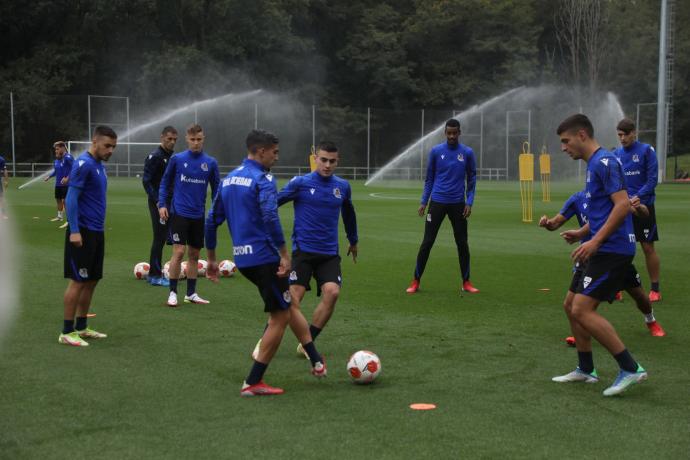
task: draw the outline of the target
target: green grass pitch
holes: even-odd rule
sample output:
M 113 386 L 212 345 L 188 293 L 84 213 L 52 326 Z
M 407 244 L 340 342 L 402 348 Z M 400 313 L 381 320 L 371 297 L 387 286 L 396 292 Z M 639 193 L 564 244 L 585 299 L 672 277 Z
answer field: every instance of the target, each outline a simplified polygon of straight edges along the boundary
M 551 203 L 542 203 L 535 192 L 535 224 L 521 224 L 517 183 L 480 182 L 469 227 L 473 282 L 482 292 L 476 296 L 459 294 L 459 269 L 449 222 L 443 224 L 418 295 L 406 295 L 423 229 L 423 220 L 416 215 L 421 188 L 371 188 L 353 184 L 360 236 L 360 257 L 356 265 L 343 256 L 344 285 L 334 318 L 316 342 L 329 364 L 329 378 L 319 382 L 309 375 L 309 364 L 295 355 L 296 340 L 289 331 L 265 378 L 268 383 L 286 388 L 283 397 L 241 399 L 238 390 L 251 365 L 250 354 L 266 319 L 256 289 L 239 275 L 216 284 L 200 279 L 198 292 L 213 302 L 209 305 L 184 305 L 174 311 L 164 306 L 168 291 L 133 279 L 133 264 L 149 259 L 150 231 L 144 192 L 138 179 L 110 179 L 108 198 L 105 277 L 96 290 L 91 325 L 110 337 L 82 350 L 57 344 L 62 321 L 62 296 L 66 283 L 62 276 L 64 231 L 49 221 L 55 212 L 51 186 L 41 183 L 17 192 L 16 181 L 6 195 L 21 244 L 22 257 L 15 262 L 21 278 L 19 312 L 0 345 L 0 458 L 271 458 L 545 458 L 626 457 L 687 458 L 690 448 L 690 334 L 687 290 L 690 187 L 668 184 L 658 188 L 657 215 L 660 224 L 663 302 L 654 305 L 657 318 L 669 334 L 664 338 L 650 337 L 641 316 L 627 295 L 623 303 L 600 306 L 637 359 L 649 370 L 649 380 L 617 398 L 604 398 L 600 393 L 616 377 L 616 361 L 595 344 L 595 364 L 603 380 L 595 385 L 551 383 L 551 377 L 574 369 L 577 354 L 562 341 L 569 333 L 561 304 L 571 276 L 570 248 L 559 237 L 535 226 L 541 213 L 554 214 L 579 184 L 554 184 Z M 372 349 L 382 359 L 382 375 L 372 386 L 357 386 L 351 383 L 344 367 L 351 352 Z M 219 255 L 229 257 L 230 242 L 225 225 L 220 230 Z M 290 206 L 280 209 L 286 235 L 292 230 Z M 407 406 L 417 402 L 435 403 L 436 411 L 413 411 Z M 650 285 L 640 250 L 636 260 L 647 289 Z M 309 318 L 317 299 L 309 292 L 303 305 Z M 341 229 L 341 250 L 346 241 Z

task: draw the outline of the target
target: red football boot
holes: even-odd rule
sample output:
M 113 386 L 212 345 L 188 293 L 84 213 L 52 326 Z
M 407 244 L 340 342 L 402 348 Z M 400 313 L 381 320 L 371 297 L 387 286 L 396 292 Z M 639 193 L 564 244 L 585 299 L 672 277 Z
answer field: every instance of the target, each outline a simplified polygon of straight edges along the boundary
M 262 380 L 258 383 L 253 385 L 249 385 L 245 382 L 242 387 L 241 392 L 241 396 L 255 396 L 278 395 L 283 394 L 284 390 L 280 388 L 272 387 L 266 384 Z
M 406 290 L 407 293 L 412 294 L 417 292 L 419 288 L 420 282 L 420 281 L 415 279 L 415 280 L 412 281 L 410 285 Z
M 479 289 L 475 288 L 469 280 L 463 282 L 462 287 L 462 291 L 468 292 L 471 293 L 480 293 Z
M 618 291 L 615 296 L 615 300 L 618 301 L 622 301 L 623 299 L 623 293 L 622 291 Z
M 649 293 L 649 298 L 650 302 L 658 302 L 662 300 L 662 297 L 660 292 L 655 291 L 651 290 Z
M 657 337 L 662 337 L 666 335 L 664 330 L 663 329 L 658 323 L 657 321 L 654 321 L 650 323 L 646 323 L 651 335 Z
M 575 347 L 576 343 L 576 341 L 575 337 L 571 336 L 567 337 L 566 337 L 565 341 L 567 345 L 571 347 Z

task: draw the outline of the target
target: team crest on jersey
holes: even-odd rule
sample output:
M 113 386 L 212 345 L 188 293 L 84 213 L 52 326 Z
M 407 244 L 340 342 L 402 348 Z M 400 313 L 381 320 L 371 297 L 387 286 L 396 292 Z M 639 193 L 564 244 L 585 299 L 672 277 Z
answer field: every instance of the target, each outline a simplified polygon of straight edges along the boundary
M 78 163 L 78 164 L 80 168 L 85 162 L 84 160 L 80 160 Z
M 583 208 L 586 209 L 587 209 L 588 205 L 588 203 L 583 203 Z
M 311 195 L 314 195 L 315 192 L 315 188 L 310 188 L 310 191 Z
M 587 288 L 591 282 L 592 280 L 592 278 L 588 276 L 585 276 L 583 280 L 583 284 L 584 288 Z
M 185 162 L 183 165 L 186 169 L 188 165 L 189 164 Z
M 639 162 L 640 160 L 639 161 L 639 156 L 638 154 L 634 154 L 632 157 L 632 161 L 635 162 Z
M 650 229 L 645 229 L 643 230 L 645 238 L 646 239 L 648 239 L 650 233 Z
M 79 276 L 82 278 L 87 278 L 89 277 L 88 272 L 89 271 L 85 268 L 81 268 L 80 270 L 79 268 Z
M 163 159 L 164 163 L 166 163 L 167 165 L 168 160 L 169 159 L 165 158 Z
M 457 157 L 458 161 L 462 161 L 460 162 L 464 161 L 464 157 L 463 154 L 458 154 Z
M 201 165 L 201 169 L 204 171 L 208 171 L 208 167 L 207 163 L 202 163 Z
M 333 189 L 333 193 L 335 197 L 339 199 L 341 198 L 341 194 L 340 189 L 336 187 L 336 188 Z
M 270 174 L 266 174 L 265 177 L 270 181 L 274 180 L 273 179 L 273 176 Z
M 443 153 L 441 156 L 441 159 L 445 159 L 445 155 Z
M 153 154 L 150 154 L 148 157 L 148 159 L 152 159 L 153 158 Z
M 604 158 L 599 161 L 606 166 L 608 166 L 608 160 L 609 162 L 608 158 Z

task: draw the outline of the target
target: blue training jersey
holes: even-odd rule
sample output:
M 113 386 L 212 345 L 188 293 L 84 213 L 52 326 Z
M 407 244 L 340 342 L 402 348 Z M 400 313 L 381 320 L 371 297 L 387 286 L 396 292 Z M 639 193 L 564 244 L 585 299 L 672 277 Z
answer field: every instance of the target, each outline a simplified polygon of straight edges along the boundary
M 208 185 L 211 187 L 212 197 L 215 197 L 220 180 L 218 165 L 215 159 L 203 152 L 197 153 L 187 150 L 171 157 L 160 184 L 158 202 L 160 206 L 168 202 L 171 182 L 173 195 L 170 212 L 187 218 L 194 219 L 204 218 Z
M 278 214 L 277 188 L 274 177 L 257 162 L 246 158 L 241 166 L 230 172 L 223 180 L 219 191 L 215 196 L 212 207 L 206 220 L 205 235 L 207 249 L 214 249 L 217 245 L 216 237 L 217 227 L 227 220 L 233 244 L 234 261 L 239 268 L 243 268 L 270 263 L 276 263 L 280 260 L 279 249 L 286 244 Z
M 337 176 L 323 177 L 315 171 L 304 176 L 297 176 L 285 185 L 278 195 L 278 202 L 279 206 L 290 201 L 294 201 L 294 225 L 292 237 L 293 245 L 293 251 L 297 250 L 314 253 L 332 255 L 338 254 L 338 223 L 342 213 L 347 236 L 351 245 L 357 244 L 358 240 L 356 218 L 354 207 L 352 203 L 350 184 L 345 180 Z
M 0 157 L 0 171 L 4 171 L 6 168 L 6 161 L 1 155 Z
M 587 171 L 584 208 L 590 227 L 590 234 L 595 235 L 602 227 L 607 220 L 613 208 L 613 202 L 610 197 L 614 193 L 626 189 L 625 178 L 621 162 L 614 154 L 600 147 L 590 158 L 587 165 Z M 632 221 L 632 216 L 629 212 L 623 222 L 608 238 L 600 247 L 598 251 L 604 253 L 613 253 L 627 255 L 634 255 L 636 243 Z
M 629 147 L 627 148 L 621 146 L 614 151 L 615 155 L 619 158 L 622 163 L 626 178 L 626 184 L 628 189 L 629 197 L 638 196 L 642 205 L 654 204 L 655 198 L 655 190 L 658 180 L 658 162 L 654 148 L 647 144 L 636 141 Z
M 90 230 L 95 231 L 103 232 L 106 212 L 106 202 L 107 180 L 106 171 L 103 163 L 95 158 L 85 151 L 76 160 L 70 174 L 68 185 L 71 188 L 79 189 L 79 193 L 77 202 L 78 222 L 79 227 L 84 227 Z
M 472 149 L 462 144 L 452 147 L 446 142 L 433 147 L 429 155 L 424 189 L 421 201 L 425 206 L 430 198 L 435 202 L 444 204 L 465 203 L 471 206 L 474 200 L 476 181 L 476 163 L 474 153 Z
M 563 206 L 559 213 L 568 220 L 575 215 L 581 228 L 583 226 L 587 223 L 587 218 L 584 205 L 586 201 L 586 191 L 579 191 L 570 196 Z M 580 241 L 585 242 L 592 238 L 590 233 Z
M 55 187 L 67 187 L 69 184 L 63 184 L 62 181 L 65 178 L 69 178 L 74 160 L 72 156 L 68 153 L 64 153 L 66 154 L 60 159 L 54 159 L 54 167 L 53 171 L 49 177 L 55 177 Z

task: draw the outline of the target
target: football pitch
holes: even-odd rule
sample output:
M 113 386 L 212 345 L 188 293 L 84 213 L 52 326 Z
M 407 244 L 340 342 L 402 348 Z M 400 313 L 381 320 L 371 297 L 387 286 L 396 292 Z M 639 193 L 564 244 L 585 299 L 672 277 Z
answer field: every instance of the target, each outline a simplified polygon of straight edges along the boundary
M 551 203 L 543 203 L 535 190 L 534 224 L 522 224 L 518 183 L 479 182 L 469 227 L 472 279 L 480 294 L 461 295 L 458 261 L 449 221 L 443 224 L 417 295 L 406 295 L 425 223 L 416 213 L 422 188 L 375 188 L 352 184 L 360 237 L 358 262 L 345 258 L 346 241 L 342 224 L 340 233 L 344 284 L 335 314 L 316 343 L 328 362 L 329 377 L 318 381 L 309 374 L 309 362 L 295 354 L 296 340 L 289 330 L 266 374 L 266 383 L 286 389 L 281 397 L 241 398 L 238 391 L 251 365 L 250 355 L 266 320 L 256 288 L 239 274 L 215 284 L 200 279 L 197 291 L 213 303 L 166 308 L 167 289 L 133 279 L 133 264 L 148 260 L 151 233 L 145 195 L 139 179 L 110 179 L 106 239 L 105 276 L 96 290 L 90 324 L 110 336 L 82 350 L 57 344 L 62 321 L 64 231 L 49 220 L 55 213 L 52 185 L 42 183 L 17 191 L 17 180 L 6 194 L 22 252 L 16 263 L 22 283 L 16 320 L 0 343 L 0 458 L 392 458 L 687 458 L 690 453 L 690 316 L 685 289 L 688 278 L 689 187 L 678 184 L 657 187 L 663 301 L 654 305 L 657 318 L 668 334 L 662 338 L 651 337 L 631 299 L 599 307 L 649 374 L 649 380 L 618 397 L 604 398 L 601 393 L 616 377 L 617 363 L 595 343 L 594 360 L 601 379 L 597 384 L 555 384 L 550 377 L 575 369 L 577 352 L 563 343 L 570 331 L 561 304 L 571 278 L 570 250 L 557 234 L 536 227 L 540 214 L 554 215 L 579 184 L 553 184 Z M 356 350 L 369 349 L 380 355 L 383 371 L 374 385 L 352 385 L 345 368 L 348 357 Z M 230 258 L 231 246 L 226 226 L 219 228 L 219 257 Z M 280 213 L 287 237 L 292 229 L 292 207 L 284 206 Z M 647 290 L 649 283 L 640 246 L 635 262 Z M 305 296 L 304 311 L 309 319 L 317 301 L 313 290 Z M 436 410 L 413 411 L 411 403 L 434 403 Z

